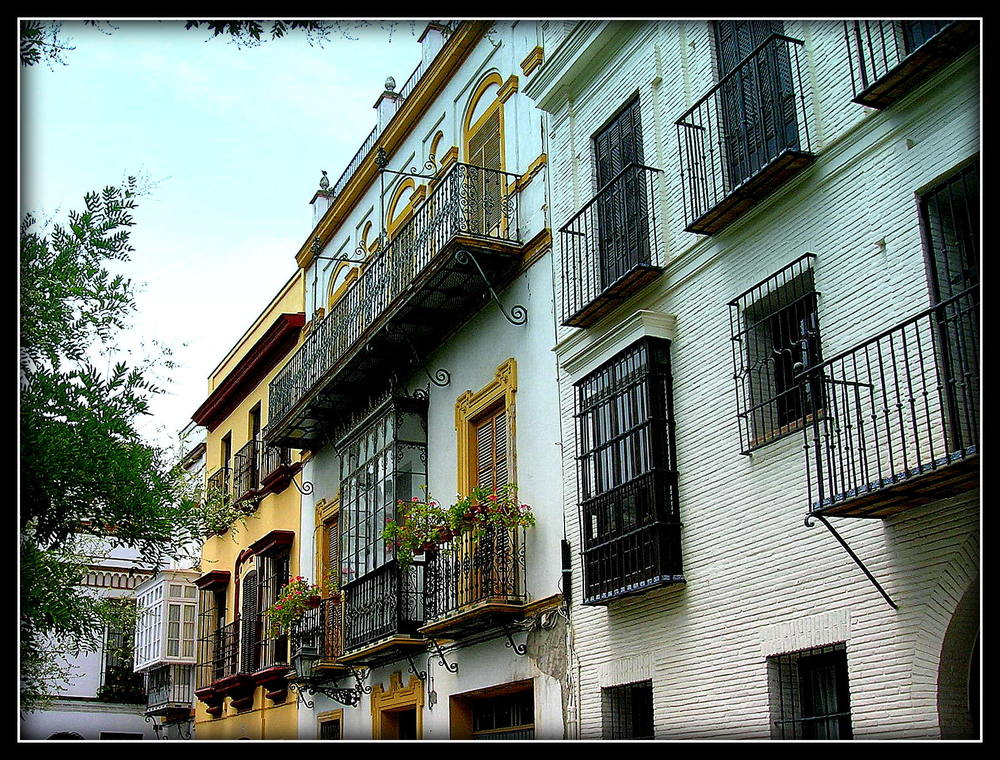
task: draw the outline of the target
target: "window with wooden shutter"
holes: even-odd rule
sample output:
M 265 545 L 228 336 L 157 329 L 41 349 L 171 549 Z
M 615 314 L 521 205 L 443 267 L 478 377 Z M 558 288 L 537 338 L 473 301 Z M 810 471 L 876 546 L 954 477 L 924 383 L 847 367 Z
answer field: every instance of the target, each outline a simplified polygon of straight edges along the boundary
M 501 404 L 494 407 L 483 417 L 473 423 L 474 431 L 476 458 L 474 465 L 475 472 L 473 479 L 475 485 L 490 489 L 497 489 L 509 483 L 508 444 L 506 410 L 505 405 Z
M 469 232 L 482 235 L 498 235 L 501 216 L 500 206 L 503 188 L 501 184 L 503 164 L 502 108 L 499 104 L 483 117 L 468 139 L 468 174 L 467 191 L 470 199 Z M 492 171 L 476 171 L 477 168 Z
M 257 632 L 259 619 L 258 614 L 257 581 L 257 570 L 252 570 L 243 577 L 241 592 L 242 596 L 240 634 L 241 672 L 252 673 L 257 670 Z

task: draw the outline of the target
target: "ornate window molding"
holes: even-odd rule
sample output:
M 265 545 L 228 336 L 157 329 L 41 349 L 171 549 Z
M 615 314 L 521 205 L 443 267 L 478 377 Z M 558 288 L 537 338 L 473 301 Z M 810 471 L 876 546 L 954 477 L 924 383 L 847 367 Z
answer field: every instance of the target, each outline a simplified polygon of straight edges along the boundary
M 502 401 L 506 412 L 510 481 L 516 482 L 515 471 L 515 395 L 517 387 L 516 361 L 512 356 L 497 367 L 492 381 L 476 392 L 469 390 L 457 397 L 455 407 L 457 439 L 458 470 L 458 492 L 464 495 L 471 491 L 473 476 L 471 461 L 473 421 L 492 406 Z

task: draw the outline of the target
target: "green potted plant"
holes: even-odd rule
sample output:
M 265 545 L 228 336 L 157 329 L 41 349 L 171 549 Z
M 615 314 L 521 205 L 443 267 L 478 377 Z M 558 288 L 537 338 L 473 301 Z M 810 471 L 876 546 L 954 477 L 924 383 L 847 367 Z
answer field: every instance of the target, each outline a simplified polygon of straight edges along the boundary
M 311 584 L 301 576 L 295 576 L 281 590 L 278 598 L 273 605 L 263 613 L 268 622 L 272 635 L 279 635 L 290 630 L 292 624 L 302 618 L 306 611 L 318 607 L 322 599 L 323 587 L 319 585 Z

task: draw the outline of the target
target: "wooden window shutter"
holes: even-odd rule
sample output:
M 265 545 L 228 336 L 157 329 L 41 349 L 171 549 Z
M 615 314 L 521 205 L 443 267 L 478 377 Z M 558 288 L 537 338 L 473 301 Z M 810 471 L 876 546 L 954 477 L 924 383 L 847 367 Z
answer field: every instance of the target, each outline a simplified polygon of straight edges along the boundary
M 509 482 L 508 434 L 506 408 L 501 406 L 474 423 L 474 433 L 476 460 L 474 484 L 478 486 L 490 489 L 500 488 Z
M 256 646 L 258 615 L 258 603 L 257 570 L 251 570 L 243 579 L 241 592 L 242 598 L 241 640 L 240 644 L 242 671 L 250 673 L 257 671 Z
M 502 157 L 501 107 L 493 109 L 476 131 L 469 137 L 469 164 L 474 167 L 480 167 L 489 171 L 469 174 L 472 181 L 469 191 L 477 208 L 471 216 L 472 232 L 480 234 L 491 234 L 491 230 L 499 227 L 501 212 L 501 176 L 499 172 L 503 170 Z

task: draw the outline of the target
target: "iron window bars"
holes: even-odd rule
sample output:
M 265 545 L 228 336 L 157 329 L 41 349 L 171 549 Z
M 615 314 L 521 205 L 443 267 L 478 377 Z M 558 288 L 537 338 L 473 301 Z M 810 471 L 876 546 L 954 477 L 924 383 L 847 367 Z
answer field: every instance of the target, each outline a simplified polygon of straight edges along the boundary
M 146 710 L 147 714 L 165 713 L 173 708 L 183 708 L 190 707 L 194 700 L 193 666 L 184 664 L 167 664 L 147 672 L 147 706 Z
M 766 444 L 799 430 L 803 420 L 812 418 L 822 410 L 822 384 L 811 383 L 803 390 L 799 389 L 796 373 L 821 361 L 819 324 L 813 270 L 815 254 L 807 253 L 739 295 L 729 303 L 734 378 L 737 398 L 737 416 L 742 454 L 748 454 Z
M 680 532 L 674 441 L 669 341 L 649 337 L 643 338 L 576 383 L 576 410 L 581 533 L 583 537 L 584 604 L 605 604 L 621 596 L 684 580 L 681 573 Z
M 531 689 L 489 698 L 471 700 L 472 726 L 472 740 L 528 740 L 534 738 L 534 697 Z
M 853 739 L 845 644 L 832 645 L 774 656 L 767 658 L 767 673 L 770 699 L 771 739 Z
M 225 626 L 225 590 L 201 590 L 200 595 L 198 622 L 199 634 L 196 673 L 196 689 L 208 688 L 214 682 L 238 672 L 237 657 L 238 625 L 236 621 Z
M 675 122 L 681 167 L 682 200 L 685 211 L 686 230 L 702 234 L 714 234 L 739 217 L 789 178 L 811 164 L 814 159 L 808 126 L 808 115 L 800 61 L 803 41 L 773 33 L 730 71 Z
M 602 730 L 602 739 L 654 739 L 654 718 L 651 680 L 647 680 L 601 689 Z
M 974 21 L 932 20 L 911 20 L 903 21 L 881 20 L 845 21 L 843 25 L 855 103 L 881 109 L 886 108 L 956 57 L 978 40 L 978 23 Z

